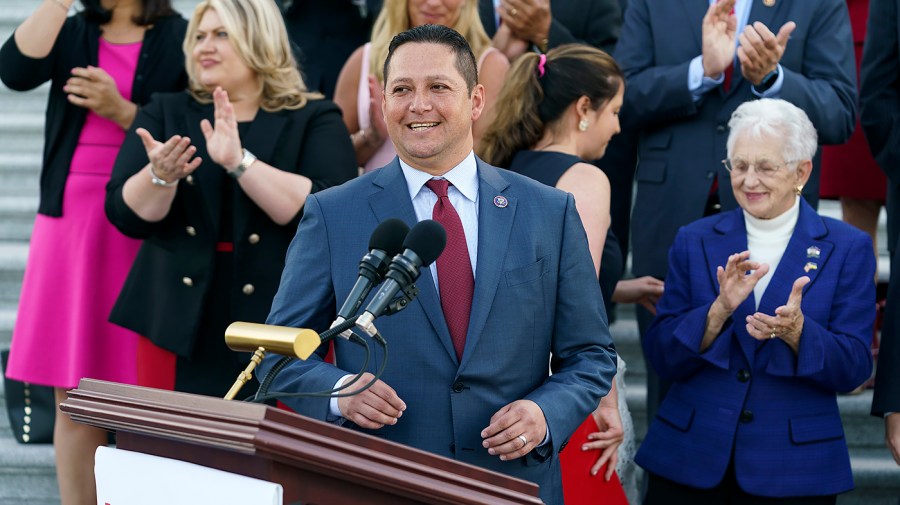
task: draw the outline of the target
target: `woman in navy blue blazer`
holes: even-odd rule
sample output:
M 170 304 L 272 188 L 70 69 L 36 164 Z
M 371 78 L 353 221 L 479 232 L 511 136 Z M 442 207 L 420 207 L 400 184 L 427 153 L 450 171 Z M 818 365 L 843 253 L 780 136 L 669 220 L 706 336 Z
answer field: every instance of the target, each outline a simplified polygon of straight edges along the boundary
M 815 129 L 803 110 L 782 100 L 765 99 L 743 103 L 731 117 L 725 164 L 739 209 L 703 219 L 681 228 L 670 251 L 666 291 L 657 306 L 657 315 L 644 340 L 644 354 L 658 373 L 673 383 L 635 460 L 650 473 L 646 503 L 771 503 L 770 498 L 782 498 L 778 504 L 835 503 L 837 494 L 853 488 L 849 457 L 835 394 L 853 389 L 869 377 L 872 365 L 869 349 L 875 314 L 874 260 L 869 236 L 839 221 L 819 216 L 798 194 L 810 175 L 818 141 Z

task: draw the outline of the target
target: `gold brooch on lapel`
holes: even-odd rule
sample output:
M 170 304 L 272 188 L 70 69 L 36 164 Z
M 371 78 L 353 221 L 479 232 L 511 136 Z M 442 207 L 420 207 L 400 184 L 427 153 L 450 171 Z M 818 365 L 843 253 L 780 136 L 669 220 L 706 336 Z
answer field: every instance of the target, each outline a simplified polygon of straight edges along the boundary
M 817 270 L 817 264 L 813 262 L 807 262 L 805 266 L 804 267 L 804 271 L 808 273 L 811 270 Z
M 501 195 L 499 195 L 494 197 L 493 202 L 495 206 L 499 208 L 503 208 L 507 207 L 509 203 L 507 198 Z
M 808 258 L 818 258 L 820 257 L 821 249 L 816 246 L 809 246 L 811 247 L 807 248 L 806 253 Z
M 768 7 L 772 7 L 775 5 L 776 1 L 777 0 L 763 0 L 763 4 Z

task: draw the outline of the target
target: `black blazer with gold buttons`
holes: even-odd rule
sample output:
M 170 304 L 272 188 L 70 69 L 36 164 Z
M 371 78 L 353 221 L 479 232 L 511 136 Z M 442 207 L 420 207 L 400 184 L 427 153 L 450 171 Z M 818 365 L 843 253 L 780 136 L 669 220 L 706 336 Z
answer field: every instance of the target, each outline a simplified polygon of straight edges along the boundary
M 227 175 L 223 168 L 209 159 L 200 125 L 202 119 L 214 120 L 213 104 L 201 104 L 186 93 L 158 94 L 140 113 L 119 152 L 107 190 L 106 213 L 112 223 L 126 235 L 145 240 L 110 316 L 110 321 L 147 337 L 157 345 L 181 356 L 190 356 L 203 312 L 216 309 L 205 305 L 212 279 L 222 205 L 221 186 Z M 349 136 L 337 107 L 328 100 L 310 100 L 304 108 L 271 113 L 260 109 L 241 140 L 243 147 L 271 166 L 308 177 L 313 181 L 313 192 L 346 182 L 357 174 L 357 165 Z M 233 209 L 234 274 L 230 287 L 234 317 L 241 321 L 264 322 L 278 286 L 287 248 L 295 233 L 303 210 L 287 225 L 277 225 L 236 184 L 231 205 Z M 149 162 L 140 138 L 132 131 L 138 127 L 146 128 L 156 139 L 163 141 L 176 134 L 189 136 L 203 162 L 193 174 L 180 182 L 169 213 L 162 221 L 153 223 L 142 220 L 125 203 L 122 196 L 123 184 Z

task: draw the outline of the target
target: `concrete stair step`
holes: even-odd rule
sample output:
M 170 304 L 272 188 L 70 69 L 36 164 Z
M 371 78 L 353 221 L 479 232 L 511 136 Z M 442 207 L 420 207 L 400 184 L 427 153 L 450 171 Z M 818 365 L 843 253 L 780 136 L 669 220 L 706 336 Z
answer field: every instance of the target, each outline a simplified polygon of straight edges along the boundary
M 28 243 L 20 241 L 0 241 L 0 308 L 15 306 L 18 302 L 28 251 Z M 0 203 L 4 200 L 0 198 Z
M 31 113 L 4 113 L 0 118 L 0 136 L 3 140 L 4 150 L 9 153 L 41 153 L 43 148 L 43 135 L 44 119 L 42 115 Z
M 0 243 L 18 243 L 26 246 L 31 234 L 38 207 L 39 199 L 36 192 L 23 196 L 11 195 L 0 195 Z
M 17 310 L 17 305 L 11 305 L 5 304 L 0 307 L 0 349 L 9 348 L 11 343 L 11 336 L 15 321 Z
M 881 449 L 857 450 L 851 449 L 851 461 L 856 489 L 839 497 L 837 505 L 897 505 L 900 501 L 900 467 L 888 456 L 886 447 Z
M 59 505 L 59 493 L 56 481 L 54 454 L 52 445 L 29 445 L 19 444 L 8 434 L 0 438 L 0 504 Z

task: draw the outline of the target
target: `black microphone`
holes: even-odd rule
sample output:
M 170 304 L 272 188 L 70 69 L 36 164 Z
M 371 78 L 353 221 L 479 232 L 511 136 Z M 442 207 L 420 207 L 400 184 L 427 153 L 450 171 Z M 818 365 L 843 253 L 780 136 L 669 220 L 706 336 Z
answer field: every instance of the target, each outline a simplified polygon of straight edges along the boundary
M 375 318 L 380 316 L 386 311 L 397 292 L 410 286 L 420 276 L 420 268 L 429 266 L 442 252 L 446 244 L 446 233 L 442 225 L 432 220 L 423 220 L 413 226 L 403 243 L 404 251 L 393 258 L 383 284 L 376 293 L 364 312 L 356 321 L 357 326 L 371 336 L 376 334 L 372 323 Z
M 359 275 L 355 284 L 337 314 L 337 324 L 354 316 L 373 287 L 381 282 L 387 272 L 392 258 L 402 251 L 405 239 L 410 229 L 401 219 L 391 218 L 379 224 L 372 233 L 369 240 L 369 251 L 361 260 L 359 266 Z

